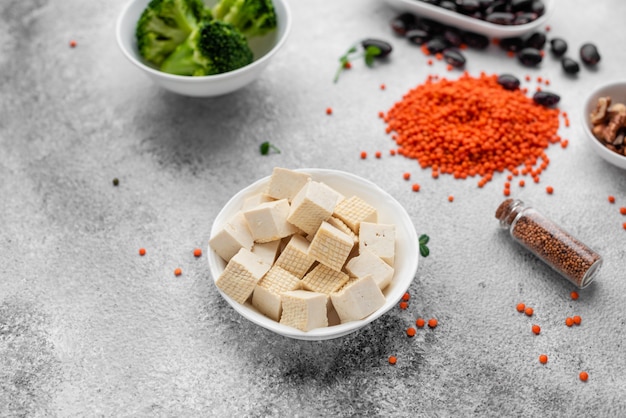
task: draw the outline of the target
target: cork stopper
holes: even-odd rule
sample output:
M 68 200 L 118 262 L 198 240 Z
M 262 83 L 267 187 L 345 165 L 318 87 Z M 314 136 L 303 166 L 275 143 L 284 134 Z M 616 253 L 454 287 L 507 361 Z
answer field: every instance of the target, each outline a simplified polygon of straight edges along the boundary
M 500 221 L 500 226 L 505 229 L 509 227 L 513 222 L 518 214 L 519 208 L 523 205 L 522 201 L 516 199 L 508 198 L 501 203 L 498 207 L 495 213 L 495 217 Z

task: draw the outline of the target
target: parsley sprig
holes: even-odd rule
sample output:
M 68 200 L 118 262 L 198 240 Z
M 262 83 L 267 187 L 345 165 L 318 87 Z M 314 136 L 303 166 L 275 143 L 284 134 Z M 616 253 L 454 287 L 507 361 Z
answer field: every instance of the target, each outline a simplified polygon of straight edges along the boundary
M 361 50 L 357 49 L 357 44 L 349 48 L 346 53 L 339 58 L 340 65 L 335 75 L 334 80 L 335 84 L 337 82 L 342 71 L 351 67 L 352 62 L 358 59 L 363 58 L 367 67 L 373 67 L 375 58 L 381 56 L 382 52 L 381 48 L 374 45 L 369 45 Z
M 430 253 L 429 249 L 427 245 L 429 241 L 429 236 L 425 234 L 422 234 L 419 238 L 419 250 L 422 257 L 427 257 Z
M 261 155 L 267 155 L 271 152 L 269 151 L 274 151 L 275 153 L 279 153 L 281 152 L 279 148 L 272 144 L 268 141 L 264 142 L 260 145 L 260 151 Z

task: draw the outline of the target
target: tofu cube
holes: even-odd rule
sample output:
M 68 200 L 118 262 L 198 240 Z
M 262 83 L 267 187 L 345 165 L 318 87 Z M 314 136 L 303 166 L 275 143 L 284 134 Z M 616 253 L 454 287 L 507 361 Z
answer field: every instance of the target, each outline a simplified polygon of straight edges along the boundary
M 277 259 L 275 265 L 280 267 L 288 271 L 297 277 L 302 278 L 312 266 L 315 261 L 315 259 L 308 254 L 310 243 L 303 237 L 299 235 L 293 235 Z
M 302 331 L 309 331 L 313 329 L 328 326 L 327 307 L 328 295 L 320 293 L 303 290 L 286 291 L 282 295 L 282 313 L 280 321 L 281 324 L 296 328 Z
M 343 232 L 324 221 L 318 229 L 309 246 L 309 255 L 313 257 L 321 263 L 335 270 L 341 270 L 349 255 L 354 245 L 354 241 L 352 237 Z
M 268 195 L 263 193 L 259 193 L 249 197 L 244 200 L 241 210 L 244 211 L 251 209 L 257 206 L 262 203 L 270 202 L 277 199 L 274 199 Z
M 355 234 L 343 221 L 336 217 L 334 216 L 330 216 L 332 217 L 328 218 L 327 222 L 341 231 L 352 237 L 355 244 L 359 242 L 359 235 Z
M 359 255 L 351 259 L 347 262 L 345 267 L 347 272 L 352 276 L 358 278 L 362 278 L 366 276 L 371 275 L 381 290 L 382 290 L 391 282 L 394 273 L 394 269 L 368 249 L 364 249 Z
M 330 295 L 331 301 L 342 323 L 363 319 L 377 310 L 384 305 L 386 300 L 384 295 L 372 276 L 369 275 L 352 282 L 347 285 L 339 291 L 335 292 Z
M 242 248 L 251 250 L 254 243 L 249 227 L 243 212 L 239 211 L 230 219 L 226 223 L 209 241 L 210 247 L 223 259 L 227 262 Z
M 359 227 L 361 222 L 367 222 L 376 223 L 378 219 L 378 215 L 377 211 L 374 207 L 357 196 L 353 196 L 338 203 L 333 214 L 343 221 L 355 234 L 359 234 Z
M 282 312 L 281 294 L 286 291 L 297 290 L 301 288 L 301 284 L 300 279 L 296 277 L 287 271 L 274 265 L 261 280 L 257 283 L 252 296 L 252 305 L 258 309 L 261 313 L 278 322 Z
M 365 249 L 370 250 L 393 268 L 395 255 L 395 225 L 391 224 L 385 224 L 365 222 L 361 222 L 359 230 L 359 249 L 361 253 Z
M 317 230 L 322 222 L 329 218 L 332 214 L 337 204 L 337 195 L 335 191 L 328 186 L 322 183 L 314 181 L 309 181 L 298 193 L 291 202 L 291 208 L 287 220 L 292 224 L 296 226 L 307 234 L 314 234 Z
M 290 207 L 287 198 L 275 201 L 262 203 L 253 208 L 243 212 L 255 242 L 262 243 L 277 240 L 288 236 L 296 232 L 296 228 L 287 221 L 287 216 L 289 213 Z
M 311 180 L 311 176 L 308 174 L 291 170 L 285 168 L 275 167 L 273 170 L 268 187 L 267 194 L 276 199 L 287 199 L 290 203 L 296 195 L 307 182 Z
M 243 304 L 250 297 L 259 281 L 270 269 L 271 265 L 263 261 L 264 260 L 247 249 L 241 248 L 230 260 L 222 273 L 216 281 L 216 286 L 225 294 L 237 302 Z
M 331 268 L 320 263 L 315 266 L 310 272 L 305 275 L 301 281 L 304 289 L 313 291 L 315 292 L 329 294 L 341 288 L 349 279 L 349 277 L 346 273 L 332 269 Z
M 281 239 L 263 243 L 255 243 L 253 246 L 251 251 L 255 254 L 261 257 L 266 262 L 271 265 L 275 262 L 278 255 L 281 244 Z

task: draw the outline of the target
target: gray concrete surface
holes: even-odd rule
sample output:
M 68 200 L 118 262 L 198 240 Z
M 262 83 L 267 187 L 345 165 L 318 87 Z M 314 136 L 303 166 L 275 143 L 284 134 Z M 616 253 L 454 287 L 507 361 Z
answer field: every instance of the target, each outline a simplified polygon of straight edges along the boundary
M 485 52 L 468 51 L 468 70 L 548 77 L 572 123 L 560 131 L 570 146 L 547 149 L 551 162 L 540 183 L 512 188 L 514 195 L 530 202 L 605 256 L 600 277 L 573 302 L 568 295 L 574 287 L 516 246 L 499 229 L 493 213 L 503 197 L 504 175 L 478 190 L 475 180 L 433 179 L 413 161 L 386 154 L 393 145 L 377 116 L 430 74 L 454 77 L 439 61 L 430 67 L 419 50 L 392 36 L 387 22 L 396 14 L 383 1 L 345 0 L 338 2 L 290 1 L 295 21 L 290 39 L 260 79 L 240 92 L 211 100 L 179 97 L 157 88 L 121 56 L 114 39 L 114 24 L 124 0 L 102 2 L 30 0 L 1 2 L 0 7 L 0 417 L 375 416 L 626 416 L 625 304 L 624 260 L 626 237 L 618 207 L 626 205 L 625 173 L 594 155 L 580 132 L 584 93 L 599 83 L 625 77 L 624 1 L 558 0 L 549 35 L 565 37 L 574 51 L 585 41 L 595 41 L 603 55 L 596 71 L 583 68 L 577 79 L 565 78 L 558 64 L 547 56 L 539 69 L 525 69 L 494 47 Z M 431 235 L 430 257 L 421 259 L 408 310 L 393 310 L 358 333 L 336 340 L 308 343 L 279 337 L 242 319 L 218 296 L 204 258 L 193 258 L 192 249 L 206 246 L 212 221 L 222 206 L 238 190 L 279 166 L 343 169 L 377 182 L 407 208 L 418 232 Z M 396 48 L 389 62 L 370 70 L 358 63 L 335 84 L 331 82 L 340 54 L 363 36 L 390 40 Z M 440 320 L 436 330 L 420 330 L 412 340 L 404 334 L 418 316 Z M 261 157 L 257 147 L 268 139 L 283 152 Z M 533 319 L 519 314 L 514 308 L 520 300 L 536 309 Z M 402 175 L 407 170 L 423 188 L 414 194 Z M 578 314 L 584 319 L 579 327 L 566 328 L 565 317 Z M 360 160 L 360 151 L 383 151 L 383 158 Z M 531 323 L 542 325 L 542 335 L 531 335 Z M 581 369 L 590 372 L 586 384 L 577 379 Z M 536 360 L 541 352 L 550 355 L 546 366 Z M 398 356 L 395 367 L 387 363 L 388 355 Z M 543 191 L 548 184 L 556 189 L 552 196 Z M 607 202 L 608 194 L 617 197 L 614 206 Z M 141 246 L 148 250 L 143 258 L 136 253 Z

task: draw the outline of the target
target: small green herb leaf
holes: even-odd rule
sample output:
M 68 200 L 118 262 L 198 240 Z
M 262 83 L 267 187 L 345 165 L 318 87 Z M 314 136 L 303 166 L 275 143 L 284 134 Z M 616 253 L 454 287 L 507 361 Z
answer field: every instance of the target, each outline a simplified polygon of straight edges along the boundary
M 430 253 L 429 249 L 427 245 L 429 241 L 429 236 L 425 234 L 422 234 L 419 238 L 419 250 L 422 257 L 427 257 Z
M 422 234 L 419 238 L 419 243 L 422 244 L 426 245 L 429 241 L 429 236 L 425 234 Z
M 268 141 L 264 142 L 260 145 L 260 153 L 263 155 L 268 155 L 272 149 L 275 153 L 280 153 L 280 149 L 279 149 Z

